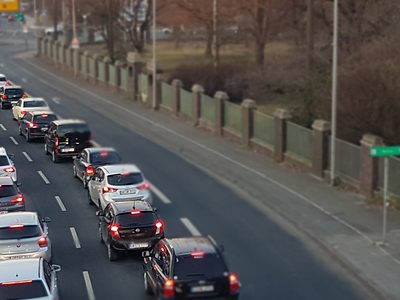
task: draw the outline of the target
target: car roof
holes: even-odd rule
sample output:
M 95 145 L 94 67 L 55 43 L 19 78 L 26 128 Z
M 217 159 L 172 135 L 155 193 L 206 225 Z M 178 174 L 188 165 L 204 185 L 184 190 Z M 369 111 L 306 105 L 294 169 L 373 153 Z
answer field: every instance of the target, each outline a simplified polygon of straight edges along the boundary
M 10 213 L 0 214 L 0 227 L 7 227 L 11 224 L 33 225 L 38 225 L 38 216 L 36 212 L 12 212 Z
M 40 266 L 42 258 L 30 258 L 28 259 L 8 260 L 0 262 L 0 268 L 3 272 L 0 272 L 0 282 L 20 281 L 27 280 L 31 280 L 40 279 Z
M 89 153 L 94 153 L 106 151 L 111 151 L 109 152 L 113 151 L 116 152 L 116 150 L 114 148 L 110 147 L 92 147 L 90 148 L 85 148 L 85 150 Z
M 201 237 L 192 237 L 174 238 L 170 238 L 166 239 L 167 243 L 171 246 L 177 256 L 187 255 L 195 251 L 201 251 L 207 254 L 214 254 L 218 252 L 213 244 L 208 238 L 199 236 Z
M 39 100 L 47 102 L 46 101 L 44 98 L 38 97 L 29 97 L 21 99 L 21 100 L 25 102 L 26 101 L 35 101 Z
M 2 74 L 0 74 L 0 77 L 6 77 L 6 75 Z
M 0 186 L 3 185 L 13 185 L 14 183 L 11 177 L 9 176 L 0 176 Z
M 77 124 L 88 124 L 84 121 L 79 119 L 59 119 L 61 120 L 57 120 L 53 121 L 54 124 L 58 126 L 60 125 Z
M 126 172 L 141 173 L 141 171 L 136 165 L 132 164 L 116 164 L 114 165 L 107 165 L 102 167 L 108 175 L 114 174 L 118 174 Z
M 131 211 L 135 209 L 142 211 L 154 212 L 154 210 L 152 206 L 146 201 L 140 200 L 132 200 L 130 201 L 126 201 L 112 202 L 111 206 L 112 205 L 116 213 L 117 214 L 126 213 Z
M 33 111 L 29 111 L 29 113 L 31 113 L 33 115 L 50 114 L 56 114 L 53 111 L 49 110 L 35 110 Z
M 6 149 L 4 147 L 0 147 L 0 155 L 7 155 Z

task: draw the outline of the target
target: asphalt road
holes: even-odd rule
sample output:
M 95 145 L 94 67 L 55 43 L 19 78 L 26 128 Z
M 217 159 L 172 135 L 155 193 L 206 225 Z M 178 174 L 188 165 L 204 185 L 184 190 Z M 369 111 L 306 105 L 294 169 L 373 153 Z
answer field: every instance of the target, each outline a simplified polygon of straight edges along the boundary
M 309 243 L 289 233 L 245 201 L 227 187 L 180 157 L 121 125 L 119 121 L 110 119 L 105 110 L 102 114 L 91 108 L 96 99 L 78 90 L 25 62 L 21 59 L 11 57 L 16 53 L 24 50 L 24 45 L 10 45 L 3 43 L 0 47 L 0 72 L 6 74 L 14 82 L 23 86 L 29 94 L 46 98 L 54 111 L 63 117 L 73 117 L 85 119 L 92 129 L 94 140 L 104 146 L 113 146 L 120 152 L 125 162 L 135 163 L 143 170 L 146 177 L 163 193 L 154 199 L 166 224 L 166 236 L 210 235 L 218 242 L 225 246 L 225 255 L 232 271 L 238 272 L 243 286 L 241 294 L 243 300 L 278 299 L 366 299 L 363 289 L 353 282 L 344 271 L 333 268 L 326 258 L 322 259 L 323 251 L 310 250 Z M 18 135 L 16 122 L 12 120 L 10 111 L 0 111 L 0 143 L 11 153 L 15 153 L 15 161 L 22 190 L 26 196 L 29 209 L 37 210 L 43 216 L 51 216 L 50 231 L 54 253 L 54 262 L 63 266 L 59 276 L 61 299 L 140 299 L 151 299 L 144 294 L 142 275 L 141 255 L 127 255 L 120 262 L 108 262 L 104 245 L 100 244 L 97 233 L 97 219 L 94 206 L 88 204 L 86 192 L 79 181 L 73 178 L 71 160 L 54 165 L 44 153 L 42 142 L 27 143 Z M 76 232 L 77 239 L 73 238 L 72 232 Z

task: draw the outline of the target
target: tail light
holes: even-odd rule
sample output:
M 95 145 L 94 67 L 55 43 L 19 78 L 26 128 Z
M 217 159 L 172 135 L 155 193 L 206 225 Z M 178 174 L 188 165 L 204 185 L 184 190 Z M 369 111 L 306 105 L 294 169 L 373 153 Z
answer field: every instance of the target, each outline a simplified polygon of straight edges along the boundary
M 4 94 L 0 97 L 3 99 L 7 99 L 7 95 Z
M 22 228 L 25 226 L 22 224 L 13 224 L 8 227 L 14 229 L 17 228 Z
M 93 175 L 94 174 L 94 170 L 93 166 L 88 166 L 85 171 L 86 175 Z
M 137 209 L 135 209 L 131 211 L 130 214 L 133 215 L 137 215 L 141 214 L 141 210 Z
M 43 248 L 44 247 L 48 247 L 48 240 L 47 236 L 41 236 L 38 241 L 38 243 L 39 247 Z
M 175 291 L 174 286 L 175 288 L 175 283 L 173 279 L 168 279 L 164 282 L 163 287 L 163 296 L 167 297 L 171 297 L 175 296 Z
M 6 286 L 9 285 L 26 284 L 28 284 L 32 283 L 32 280 L 23 280 L 21 281 L 16 281 L 4 282 L 0 283 L 0 285 Z
M 59 144 L 59 140 L 58 136 L 55 136 L 55 145 L 57 148 Z
M 6 82 L 6 85 L 11 86 L 12 85 L 10 81 L 8 79 Z
M 18 195 L 16 198 L 10 201 L 12 203 L 23 203 L 24 201 L 24 199 L 22 195 Z
M 234 294 L 238 292 L 240 288 L 240 285 L 239 280 L 237 274 L 233 273 L 230 273 L 229 276 L 229 289 L 231 294 Z
M 163 232 L 164 226 L 163 222 L 159 220 L 159 222 L 158 220 L 155 224 L 156 228 L 156 234 L 159 234 Z
M 139 190 L 150 189 L 150 185 L 148 181 L 146 181 L 137 187 Z
M 20 115 L 24 115 L 28 112 L 26 111 L 21 111 L 20 113 L 22 114 Z
M 113 224 L 109 225 L 109 230 L 112 236 L 112 237 L 116 238 L 120 238 L 119 229 L 119 228 L 118 224 Z
M 11 173 L 15 172 L 15 168 L 13 167 L 8 167 L 3 170 L 9 173 Z
M 27 98 L 29 96 L 25 93 L 23 93 L 22 98 Z
M 38 126 L 38 124 L 31 122 L 29 122 L 28 125 L 29 128 L 37 128 Z M 25 111 L 24 113 L 26 113 Z
M 102 190 L 102 192 L 103 194 L 108 193 L 114 192 L 118 190 L 117 188 L 113 188 L 106 186 L 104 186 Z

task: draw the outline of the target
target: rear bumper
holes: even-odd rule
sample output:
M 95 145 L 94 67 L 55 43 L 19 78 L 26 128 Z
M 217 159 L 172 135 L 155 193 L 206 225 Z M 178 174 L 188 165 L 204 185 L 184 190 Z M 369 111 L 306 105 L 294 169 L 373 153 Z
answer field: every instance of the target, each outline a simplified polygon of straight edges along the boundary
M 0 211 L 25 211 L 25 204 L 21 205 L 5 206 L 0 206 Z
M 44 251 L 33 252 L 21 253 L 10 253 L 4 254 L 0 253 L 0 261 L 16 259 L 35 258 L 43 258 L 48 261 L 50 262 L 51 260 L 51 252 L 50 248 L 48 248 Z
M 121 242 L 116 240 L 111 240 L 111 245 L 115 250 L 127 252 L 133 252 L 147 250 L 153 248 L 156 243 L 161 239 L 163 238 L 163 234 L 158 236 L 146 239 L 134 240 L 130 240 Z M 136 248 L 131 248 L 130 246 L 133 242 L 133 244 L 148 243 L 148 247 Z

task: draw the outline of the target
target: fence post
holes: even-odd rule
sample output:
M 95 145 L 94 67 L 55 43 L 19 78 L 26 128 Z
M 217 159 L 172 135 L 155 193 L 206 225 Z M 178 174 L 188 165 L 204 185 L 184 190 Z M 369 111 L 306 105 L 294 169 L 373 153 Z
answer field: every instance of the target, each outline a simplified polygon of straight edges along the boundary
M 111 63 L 111 59 L 107 56 L 103 58 L 104 66 L 104 83 L 106 86 L 109 85 L 109 64 Z
M 275 161 L 280 162 L 284 161 L 284 155 L 286 151 L 286 141 L 287 129 L 286 131 L 287 125 L 287 120 L 291 118 L 290 114 L 287 110 L 283 109 L 276 109 L 273 115 L 274 116 L 275 130 L 275 138 L 274 153 L 274 157 Z
M 244 99 L 241 105 L 242 109 L 242 143 L 247 146 L 251 145 L 250 144 L 250 141 L 253 135 L 253 128 L 254 124 L 253 120 L 254 110 L 256 110 L 257 106 L 255 101 L 251 99 Z
M 85 80 L 88 81 L 89 79 L 89 55 L 88 51 L 84 51 L 83 55 L 84 59 L 84 65 L 82 65 L 82 72 Z
M 328 168 L 329 150 L 329 136 L 331 128 L 330 123 L 324 120 L 315 120 L 312 126 L 313 131 L 312 136 L 313 145 L 312 160 L 312 173 L 316 176 L 323 178 L 324 176 L 324 171 Z
M 78 76 L 80 68 L 81 68 L 80 65 L 81 61 L 80 60 L 80 53 L 78 49 L 74 49 L 76 50 L 73 50 L 73 62 L 74 76 Z
M 180 111 L 181 100 L 180 93 L 180 89 L 181 89 L 183 85 L 181 80 L 177 79 L 174 79 L 172 82 L 172 109 L 175 115 L 178 116 Z
M 380 137 L 373 135 L 369 134 L 365 134 L 360 142 L 361 144 L 361 159 L 360 182 L 360 190 L 361 194 L 368 198 L 373 197 L 376 189 L 378 185 L 379 171 L 379 158 L 370 156 L 370 151 L 371 147 L 381 145 L 383 145 L 383 141 Z
M 198 126 L 201 112 L 201 102 L 202 94 L 204 93 L 204 89 L 201 85 L 197 84 L 195 84 L 192 86 L 193 98 L 193 116 L 192 114 L 193 120 L 193 124 L 194 126 Z
M 116 86 L 116 90 L 117 92 L 120 91 L 121 81 L 121 70 L 124 65 L 124 63 L 120 60 L 116 60 L 115 63 L 116 80 L 115 82 Z
M 38 37 L 36 41 L 37 43 L 37 49 L 36 56 L 39 57 L 43 54 L 42 43 L 43 37 Z
M 95 85 L 96 84 L 100 81 L 98 80 L 99 74 L 99 65 L 98 63 L 101 58 L 99 54 L 97 54 L 97 53 L 93 55 L 94 65 L 94 72 L 93 77 Z
M 225 101 L 229 101 L 229 97 L 226 92 L 221 91 L 217 91 L 214 96 L 215 102 L 216 108 L 215 106 L 216 111 L 215 118 L 215 132 L 218 136 L 222 136 L 223 132 L 224 120 L 224 109 Z

